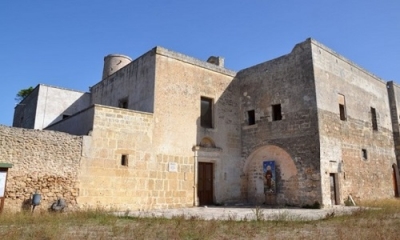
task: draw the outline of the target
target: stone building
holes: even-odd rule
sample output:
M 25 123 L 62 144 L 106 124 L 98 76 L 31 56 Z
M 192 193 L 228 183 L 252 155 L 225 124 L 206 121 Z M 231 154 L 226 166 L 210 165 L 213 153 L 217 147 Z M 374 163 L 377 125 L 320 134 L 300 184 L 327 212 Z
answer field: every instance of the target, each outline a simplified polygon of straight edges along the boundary
M 356 201 L 398 196 L 399 180 L 397 167 L 399 160 L 399 122 L 397 109 L 400 103 L 400 87 L 392 82 L 387 83 L 311 38 L 296 45 L 289 54 L 236 72 L 224 68 L 224 58 L 212 56 L 205 62 L 157 46 L 135 60 L 122 55 L 108 55 L 104 60 L 103 79 L 84 93 L 44 85 L 40 85 L 16 107 L 13 126 L 43 130 L 26 130 L 4 127 L 0 128 L 2 145 L 0 155 L 15 166 L 10 170 L 7 191 L 9 204 L 17 207 L 29 198 L 29 194 L 36 188 L 43 194 L 46 205 L 60 197 L 66 198 L 71 207 L 99 206 L 120 209 L 144 209 L 181 207 L 199 205 L 245 203 L 256 204 L 304 206 L 317 202 L 325 207 L 343 203 L 350 195 Z M 50 141 L 68 142 L 71 138 L 71 145 L 58 150 Z

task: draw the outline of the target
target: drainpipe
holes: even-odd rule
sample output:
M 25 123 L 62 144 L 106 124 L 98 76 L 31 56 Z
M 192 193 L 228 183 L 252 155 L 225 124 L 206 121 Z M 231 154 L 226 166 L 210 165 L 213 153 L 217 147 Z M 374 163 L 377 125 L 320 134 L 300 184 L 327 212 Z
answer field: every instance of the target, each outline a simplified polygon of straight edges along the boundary
M 194 153 L 194 176 L 193 197 L 193 206 L 198 206 L 199 204 L 197 192 L 198 184 L 198 169 L 197 171 L 198 165 L 198 152 L 200 148 L 199 146 L 193 146 L 192 150 Z

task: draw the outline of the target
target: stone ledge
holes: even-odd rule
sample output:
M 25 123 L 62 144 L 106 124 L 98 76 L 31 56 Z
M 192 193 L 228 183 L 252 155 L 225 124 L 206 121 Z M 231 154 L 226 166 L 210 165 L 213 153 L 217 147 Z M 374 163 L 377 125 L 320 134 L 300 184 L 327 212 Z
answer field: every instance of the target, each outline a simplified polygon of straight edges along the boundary
M 12 168 L 13 164 L 8 163 L 4 163 L 0 162 L 0 168 Z

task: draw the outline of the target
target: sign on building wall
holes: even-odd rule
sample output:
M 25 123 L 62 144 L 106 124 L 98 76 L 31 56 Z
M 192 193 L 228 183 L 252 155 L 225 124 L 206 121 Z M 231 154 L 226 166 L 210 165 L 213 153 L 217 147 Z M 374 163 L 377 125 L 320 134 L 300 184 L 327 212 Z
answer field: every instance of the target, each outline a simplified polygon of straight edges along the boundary
M 264 193 L 275 193 L 276 191 L 276 180 L 275 165 L 275 161 L 264 161 L 263 164 L 264 182 Z
M 178 164 L 174 162 L 169 162 L 169 169 L 168 167 L 169 172 L 177 172 L 178 170 Z
M 0 197 L 4 197 L 6 184 L 6 179 L 7 173 L 5 172 L 0 172 Z

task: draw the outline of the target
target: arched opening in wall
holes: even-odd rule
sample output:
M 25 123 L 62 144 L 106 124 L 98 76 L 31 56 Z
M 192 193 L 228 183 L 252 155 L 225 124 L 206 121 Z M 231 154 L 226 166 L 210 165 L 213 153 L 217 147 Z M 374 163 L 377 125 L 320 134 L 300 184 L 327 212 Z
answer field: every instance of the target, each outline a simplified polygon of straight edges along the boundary
M 200 147 L 205 148 L 215 148 L 216 146 L 214 142 L 211 138 L 206 137 L 202 139 L 200 143 Z
M 242 177 L 242 195 L 246 198 L 248 203 L 254 204 L 279 205 L 299 205 L 298 193 L 299 189 L 299 184 L 297 174 L 297 169 L 295 163 L 289 153 L 288 153 L 283 149 L 274 145 L 268 145 L 259 148 L 252 152 L 246 160 L 243 171 L 245 177 Z
M 399 172 L 398 168 L 396 164 L 394 164 L 392 165 L 393 173 L 393 181 L 394 193 L 395 197 L 399 197 L 399 193 L 400 191 L 399 186 L 400 188 L 399 180 L 400 182 Z

